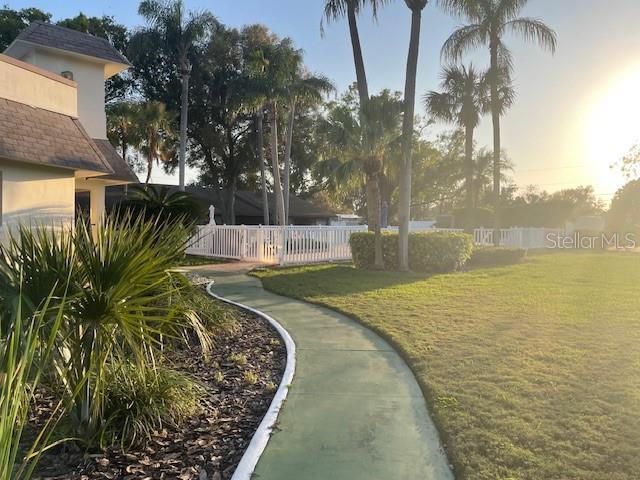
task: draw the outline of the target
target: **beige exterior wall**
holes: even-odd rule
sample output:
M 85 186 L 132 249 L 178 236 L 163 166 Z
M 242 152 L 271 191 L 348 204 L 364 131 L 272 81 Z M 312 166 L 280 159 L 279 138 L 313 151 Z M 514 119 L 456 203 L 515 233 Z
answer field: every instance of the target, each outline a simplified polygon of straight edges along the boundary
M 21 224 L 69 225 L 73 222 L 75 210 L 75 180 L 73 171 L 39 166 L 16 162 L 6 161 L 0 158 L 0 171 L 2 175 L 2 205 L 2 225 L 3 229 Z
M 59 74 L 65 71 L 73 72 L 73 78 L 77 85 L 77 115 L 84 128 L 92 138 L 106 139 L 105 88 L 105 68 L 104 64 L 92 62 L 82 57 L 59 53 L 48 50 L 36 48 L 24 60 L 48 71 Z
M 36 71 L 27 69 L 14 60 L 0 55 L 0 98 L 3 98 L 51 111 L 75 117 L 78 116 L 76 88 L 68 83 L 55 80 L 51 75 L 41 74 Z

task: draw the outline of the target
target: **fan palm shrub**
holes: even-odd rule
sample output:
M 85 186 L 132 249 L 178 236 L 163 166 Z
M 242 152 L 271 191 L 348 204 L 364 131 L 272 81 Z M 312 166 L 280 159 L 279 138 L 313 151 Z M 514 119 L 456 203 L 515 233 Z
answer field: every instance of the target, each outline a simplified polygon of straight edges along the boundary
M 182 258 L 189 236 L 188 228 L 180 222 L 170 223 L 125 215 L 107 218 L 98 227 L 94 236 L 83 220 L 77 221 L 75 231 L 54 236 L 41 229 L 21 229 L 8 245 L 0 248 L 0 285 L 3 326 L 19 304 L 24 304 L 34 311 L 43 303 L 45 292 L 54 292 L 51 307 L 59 308 L 60 288 L 67 279 L 68 291 L 63 310 L 63 319 L 53 347 L 50 364 L 65 397 L 71 402 L 70 415 L 74 434 L 90 443 L 95 442 L 105 425 L 105 394 L 107 386 L 107 366 L 125 357 L 142 368 L 155 363 L 155 357 L 166 338 L 179 337 L 183 329 L 195 326 L 200 331 L 204 330 L 195 315 L 191 315 L 171 301 L 177 289 L 171 270 Z M 24 272 L 21 289 L 16 288 L 21 268 Z

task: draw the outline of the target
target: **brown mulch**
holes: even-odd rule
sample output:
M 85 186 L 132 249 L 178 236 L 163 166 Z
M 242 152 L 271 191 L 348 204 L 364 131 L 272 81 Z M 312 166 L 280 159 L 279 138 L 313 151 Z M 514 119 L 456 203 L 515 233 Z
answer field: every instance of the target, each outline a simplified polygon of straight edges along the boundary
M 232 331 L 216 337 L 214 351 L 206 363 L 199 347 L 194 346 L 173 355 L 172 367 L 192 375 L 206 388 L 206 394 L 201 400 L 202 412 L 178 428 L 167 427 L 142 446 L 130 448 L 123 452 L 120 447 L 113 447 L 96 454 L 73 451 L 69 444 L 43 456 L 35 479 L 71 479 L 75 480 L 116 479 L 132 480 L 136 479 L 225 480 L 230 478 L 270 404 L 283 373 L 286 361 L 286 350 L 280 338 L 268 323 L 256 315 L 237 310 L 237 325 Z M 246 356 L 246 362 L 237 359 L 238 354 Z M 257 382 L 252 385 L 253 379 L 251 373 L 257 374 Z M 236 354 L 235 361 L 229 359 L 231 354 Z M 218 371 L 224 375 L 222 382 Z

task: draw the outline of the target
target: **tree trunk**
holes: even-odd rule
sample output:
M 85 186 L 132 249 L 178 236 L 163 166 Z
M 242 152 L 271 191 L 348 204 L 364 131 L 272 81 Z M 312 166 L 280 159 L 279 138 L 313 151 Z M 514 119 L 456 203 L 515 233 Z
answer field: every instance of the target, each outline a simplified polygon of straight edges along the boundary
M 152 171 L 152 167 L 153 163 L 152 161 L 148 161 L 147 168 L 147 174 L 145 182 L 145 186 L 146 186 L 150 183 Z
M 179 191 L 185 191 L 186 150 L 188 117 L 188 95 L 189 89 L 190 69 L 184 66 L 182 68 L 182 81 L 181 104 L 180 127 L 179 163 Z
M 369 98 L 368 85 L 359 35 L 356 16 L 356 0 L 348 0 L 347 9 L 347 15 L 351 42 L 356 73 L 356 77 L 359 95 L 361 111 L 366 108 Z
M 380 270 L 384 269 L 384 264 L 382 250 L 382 240 L 380 224 L 380 193 L 378 181 L 378 175 L 367 175 L 366 182 L 367 209 L 368 217 L 368 227 L 369 231 L 374 232 L 374 268 Z
M 276 205 L 276 211 L 277 223 L 283 226 L 287 224 L 284 222 L 286 221 L 284 208 L 284 203 L 280 173 L 278 147 L 277 104 L 276 101 L 272 101 L 269 109 L 269 113 L 271 129 L 271 149 L 272 165 L 274 180 L 274 190 Z
M 266 179 L 266 170 L 264 156 L 264 140 L 263 117 L 262 106 L 256 115 L 257 133 L 257 144 L 258 160 L 261 176 L 261 185 L 263 209 L 263 219 L 264 225 L 270 225 L 268 199 Z
M 497 44 L 494 41 L 490 49 L 491 63 L 491 105 L 493 129 L 493 180 L 494 214 L 494 245 L 499 247 L 500 243 L 501 217 L 500 206 L 501 188 L 500 184 L 501 176 L 500 174 L 501 148 L 500 116 L 498 80 L 499 81 L 498 71 L 499 73 Z
M 473 169 L 473 144 L 474 128 L 470 126 L 465 126 L 465 171 L 466 183 L 465 187 L 466 191 L 466 199 L 465 229 L 468 233 L 472 233 L 473 229 L 474 192 L 473 181 L 474 172 Z
M 230 225 L 236 225 L 235 208 L 235 204 L 237 188 L 237 176 L 234 176 L 229 186 L 229 191 L 228 195 L 229 195 L 227 203 L 228 221 Z
M 295 99 L 291 101 L 290 108 L 289 119 L 287 128 L 285 152 L 284 165 L 284 183 L 283 181 L 284 195 L 285 223 L 289 224 L 289 208 L 290 186 L 291 164 L 291 155 L 293 136 L 296 106 L 296 102 Z
M 409 271 L 409 229 L 411 202 L 412 158 L 412 146 L 414 130 L 414 122 L 416 87 L 417 67 L 418 61 L 422 8 L 413 8 L 412 15 L 410 41 L 407 64 L 404 100 L 402 159 L 402 168 L 400 180 L 399 225 L 399 242 L 398 246 L 399 268 L 402 271 Z

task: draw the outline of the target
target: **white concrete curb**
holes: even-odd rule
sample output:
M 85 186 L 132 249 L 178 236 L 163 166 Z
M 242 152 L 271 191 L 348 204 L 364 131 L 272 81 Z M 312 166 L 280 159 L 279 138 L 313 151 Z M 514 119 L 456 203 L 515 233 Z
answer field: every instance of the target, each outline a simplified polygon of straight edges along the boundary
M 296 346 L 291 336 L 281 324 L 268 315 L 256 309 L 225 298 L 213 293 L 212 288 L 215 282 L 211 281 L 207 287 L 207 293 L 218 300 L 234 305 L 251 312 L 267 320 L 276 330 L 284 342 L 287 352 L 286 366 L 278 389 L 265 415 L 250 442 L 233 475 L 231 480 L 250 480 L 260 458 L 266 447 L 271 435 L 272 429 L 276 422 L 280 411 L 288 393 L 289 387 L 294 377 L 296 362 Z

